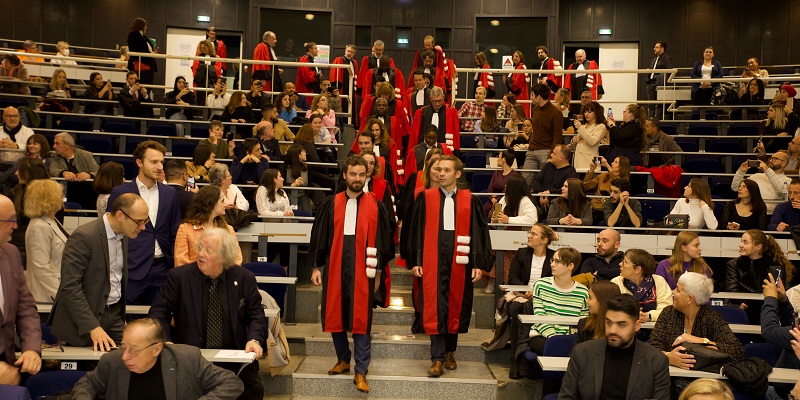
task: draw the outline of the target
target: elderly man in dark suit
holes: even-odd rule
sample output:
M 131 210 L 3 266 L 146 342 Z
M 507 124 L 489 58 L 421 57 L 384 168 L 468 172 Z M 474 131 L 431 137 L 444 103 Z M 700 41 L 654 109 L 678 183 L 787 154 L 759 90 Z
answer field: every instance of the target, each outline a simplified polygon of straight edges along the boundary
M 128 247 L 129 239 L 135 239 L 149 221 L 148 208 L 142 198 L 134 194 L 124 194 L 111 202 L 111 212 L 77 228 L 66 242 L 62 259 L 60 284 L 48 322 L 56 336 L 62 341 L 73 346 L 93 346 L 95 350 L 109 350 L 117 345 L 122 338 L 125 316 Z
M 160 322 L 166 331 L 174 318 L 174 328 L 170 340 L 176 343 L 188 344 L 202 348 L 239 349 L 255 353 L 257 358 L 261 358 L 266 329 L 266 320 L 261 304 L 261 299 L 253 273 L 243 268 L 234 266 L 238 255 L 236 238 L 226 230 L 219 228 L 211 228 L 200 234 L 197 247 L 197 262 L 172 269 L 167 275 L 167 279 L 150 308 L 149 316 Z M 241 399 L 263 399 L 264 387 L 258 372 L 258 362 L 254 361 L 241 370 L 239 376 L 244 383 L 245 390 Z M 221 366 L 236 371 L 241 368 L 238 364 Z
M 79 380 L 73 388 L 72 399 L 93 399 L 101 397 L 107 400 L 128 399 L 220 399 L 236 399 L 243 389 L 242 384 L 232 372 L 215 366 L 204 358 L 198 348 L 176 344 L 166 344 L 163 330 L 157 322 L 148 317 L 130 322 L 127 326 L 123 335 L 123 344 L 120 350 L 103 356 L 95 369 Z
M 15 385 L 20 382 L 20 372 L 34 374 L 40 371 L 41 365 L 41 329 L 35 301 L 26 284 L 19 251 L 16 247 L 8 243 L 16 226 L 17 217 L 13 202 L 8 197 L 0 195 L 0 306 L 0 321 L 4 321 L 0 330 L 0 350 L 2 354 L 0 358 L 0 384 Z M 18 360 L 15 354 L 15 333 L 19 336 L 22 352 Z
M 589 400 L 612 399 L 649 399 L 670 400 L 669 359 L 657 349 L 647 343 L 639 341 L 635 337 L 640 328 L 640 304 L 629 295 L 617 295 L 607 301 L 605 338 L 597 339 L 579 344 L 573 350 L 558 398 L 559 400 L 576 399 Z
M 128 252 L 128 283 L 126 295 L 127 304 L 136 305 L 150 305 L 163 282 L 167 272 L 174 265 L 173 252 L 175 239 L 181 219 L 177 193 L 173 187 L 160 183 L 165 179 L 164 166 L 165 147 L 156 141 L 148 140 L 139 144 L 132 154 L 139 169 L 137 177 L 132 182 L 127 182 L 113 188 L 108 201 L 109 206 L 119 196 L 125 193 L 135 193 L 143 198 L 149 209 L 149 219 L 145 228 L 137 238 L 131 240 Z

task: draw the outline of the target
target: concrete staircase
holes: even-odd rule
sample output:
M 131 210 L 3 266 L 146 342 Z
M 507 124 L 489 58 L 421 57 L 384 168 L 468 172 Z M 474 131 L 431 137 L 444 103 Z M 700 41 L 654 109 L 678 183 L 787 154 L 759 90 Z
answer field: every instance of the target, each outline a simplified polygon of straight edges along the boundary
M 460 335 L 456 358 L 459 369 L 447 372 L 440 378 L 429 378 L 426 370 L 430 366 L 429 339 L 427 335 L 410 333 L 413 316 L 411 304 L 411 272 L 392 266 L 392 302 L 403 306 L 374 310 L 372 333 L 372 359 L 367 377 L 372 391 L 368 394 L 359 393 L 352 382 L 354 372 L 336 376 L 327 375 L 327 371 L 336 363 L 335 351 L 329 334 L 323 333 L 319 321 L 321 288 L 305 284 L 309 279 L 299 276 L 297 292 L 297 325 L 284 325 L 292 354 L 292 363 L 275 377 L 270 377 L 266 365 L 262 359 L 262 373 L 268 399 L 350 399 L 354 398 L 403 399 L 541 399 L 541 381 L 528 380 L 512 381 L 508 379 L 509 349 L 487 352 L 479 345 L 493 336 L 494 295 L 483 294 L 483 283 L 477 283 L 474 294 L 473 316 L 469 333 Z

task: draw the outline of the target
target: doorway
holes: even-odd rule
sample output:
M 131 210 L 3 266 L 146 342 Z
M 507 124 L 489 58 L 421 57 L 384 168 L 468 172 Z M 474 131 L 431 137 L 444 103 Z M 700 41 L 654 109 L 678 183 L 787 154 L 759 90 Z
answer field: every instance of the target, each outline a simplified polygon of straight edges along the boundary
M 185 56 L 195 56 L 199 42 L 206 39 L 206 29 L 167 28 L 166 54 Z M 189 86 L 193 88 L 193 75 L 191 69 L 193 60 L 166 59 L 165 86 L 173 86 L 176 76 L 184 76 Z M 218 31 L 217 38 L 225 43 L 227 50 L 227 58 L 242 58 L 242 37 L 240 33 Z M 229 63 L 225 75 L 228 82 L 228 87 L 238 89 L 238 86 L 231 81 L 235 79 L 239 64 Z M 166 92 L 172 90 L 167 88 Z M 246 87 L 249 87 L 249 82 Z
M 566 70 L 574 60 L 574 52 L 579 49 L 584 49 L 588 60 L 593 60 L 597 62 L 600 69 L 639 69 L 638 62 L 639 43 L 632 42 L 614 43 L 564 43 L 563 65 Z M 638 90 L 638 73 L 622 73 L 620 74 L 602 74 L 602 83 L 605 93 L 600 101 L 601 105 L 607 110 L 611 108 L 616 119 L 621 121 L 622 111 L 627 105 L 636 102 Z

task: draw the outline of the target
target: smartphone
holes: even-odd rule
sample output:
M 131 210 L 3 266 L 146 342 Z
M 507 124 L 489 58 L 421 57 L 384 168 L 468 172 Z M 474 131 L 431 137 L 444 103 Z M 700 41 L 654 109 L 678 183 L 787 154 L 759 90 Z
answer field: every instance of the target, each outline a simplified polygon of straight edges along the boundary
M 760 161 L 758 160 L 748 160 L 748 167 L 751 168 L 755 168 L 759 167 L 760 163 Z
M 594 157 L 594 162 L 596 165 L 600 165 L 601 163 L 601 157 L 597 156 L 598 157 Z
M 612 110 L 610 107 L 607 112 L 607 118 L 613 118 L 613 115 Z
M 795 328 L 800 327 L 800 316 L 798 316 L 797 312 L 793 312 L 792 315 L 792 328 Z
M 775 284 L 778 285 L 779 283 L 782 270 L 779 269 L 777 273 L 777 276 L 775 276 Z
M 775 280 L 776 285 L 780 278 L 782 271 L 782 269 L 778 266 L 770 266 L 767 272 L 772 275 L 772 276 Z
M 186 189 L 187 191 L 192 190 L 196 188 L 195 179 L 194 177 L 190 176 L 187 180 L 187 184 Z
M 502 204 L 499 203 L 495 203 L 494 206 L 494 214 L 498 214 L 502 212 Z

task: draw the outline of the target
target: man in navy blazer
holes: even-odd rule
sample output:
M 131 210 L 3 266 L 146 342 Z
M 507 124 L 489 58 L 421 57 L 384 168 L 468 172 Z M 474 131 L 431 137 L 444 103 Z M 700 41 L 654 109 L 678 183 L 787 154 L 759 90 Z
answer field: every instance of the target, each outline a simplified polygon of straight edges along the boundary
M 173 267 L 173 252 L 175 239 L 181 219 L 179 205 L 175 189 L 163 183 L 164 179 L 164 157 L 167 149 L 158 142 L 148 140 L 140 143 L 134 151 L 133 156 L 139 169 L 137 177 L 131 182 L 124 183 L 112 189 L 108 202 L 109 208 L 117 197 L 125 193 L 133 193 L 141 196 L 149 207 L 149 220 L 145 228 L 136 239 L 130 239 L 128 247 L 128 280 L 126 294 L 126 305 L 150 305 L 165 279 L 168 269 Z
M 197 262 L 177 267 L 168 272 L 166 281 L 152 304 L 148 316 L 160 322 L 167 333 L 167 341 L 204 348 L 242 349 L 256 354 L 257 359 L 238 374 L 244 383 L 245 391 L 240 399 L 262 399 L 264 395 L 263 383 L 258 373 L 258 359 L 262 355 L 267 326 L 254 273 L 235 265 L 238 254 L 237 238 L 222 228 L 212 228 L 203 231 L 197 241 Z M 211 297 L 215 293 L 220 298 L 222 318 L 216 320 L 212 312 L 213 306 Z M 230 369 L 235 372 L 239 370 L 240 364 L 227 365 L 220 363 L 221 367 Z M 219 335 L 217 344 L 213 339 L 215 327 Z M 174 327 L 170 335 L 169 324 L 174 320 Z M 212 293 L 212 282 L 218 290 Z

